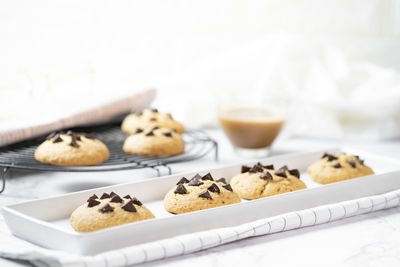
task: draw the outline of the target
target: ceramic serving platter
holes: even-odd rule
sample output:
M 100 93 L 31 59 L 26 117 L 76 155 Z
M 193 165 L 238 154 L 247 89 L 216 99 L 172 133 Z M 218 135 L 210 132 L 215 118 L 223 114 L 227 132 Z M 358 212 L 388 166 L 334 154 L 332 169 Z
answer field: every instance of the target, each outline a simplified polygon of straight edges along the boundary
M 6 223 L 13 234 L 26 240 L 44 247 L 72 252 L 83 255 L 93 255 L 101 252 L 131 245 L 139 244 L 184 234 L 216 228 L 232 226 L 289 212 L 331 203 L 383 193 L 400 188 L 400 161 L 385 157 L 348 148 L 329 148 L 329 149 L 272 157 L 259 161 L 263 164 L 274 164 L 276 169 L 286 164 L 290 168 L 298 168 L 301 172 L 301 179 L 307 184 L 307 189 L 297 191 L 250 201 L 242 200 L 241 203 L 199 211 L 178 215 L 169 214 L 163 207 L 163 199 L 165 195 L 177 182 L 183 176 L 190 178 L 197 173 L 203 175 L 210 172 L 215 179 L 223 177 L 229 181 L 233 176 L 239 173 L 242 164 L 251 165 L 257 162 L 249 162 L 212 169 L 207 169 L 136 182 L 105 187 L 15 204 L 3 208 L 3 213 Z M 149 220 L 117 226 L 89 233 L 80 233 L 73 230 L 69 223 L 69 217 L 73 210 L 86 201 L 88 197 L 94 194 L 100 195 L 105 192 L 109 193 L 112 191 L 120 195 L 129 194 L 138 198 L 153 212 L 156 218 Z M 359 155 L 367 164 L 373 168 L 376 174 L 369 176 L 326 185 L 321 185 L 313 182 L 306 172 L 307 167 L 313 162 L 319 159 L 324 152 L 343 152 L 354 155 Z

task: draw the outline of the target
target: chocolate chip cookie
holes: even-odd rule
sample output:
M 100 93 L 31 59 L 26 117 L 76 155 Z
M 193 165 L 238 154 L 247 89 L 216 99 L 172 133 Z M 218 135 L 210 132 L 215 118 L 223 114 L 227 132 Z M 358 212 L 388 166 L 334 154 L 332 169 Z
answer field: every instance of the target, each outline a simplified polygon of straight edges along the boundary
M 234 176 L 231 181 L 231 185 L 234 191 L 242 198 L 251 200 L 283 193 L 291 192 L 296 190 L 305 189 L 306 185 L 300 180 L 300 172 L 296 169 L 289 169 L 286 165 L 276 170 L 273 165 L 263 165 L 258 163 L 252 167 L 242 166 L 241 174 Z
M 102 162 L 108 159 L 109 155 L 109 151 L 105 144 L 95 138 L 94 134 L 84 133 L 77 133 L 70 131 L 66 132 L 52 133 L 46 139 L 36 150 L 34 155 L 36 160 L 41 162 L 55 165 L 70 166 L 84 166 L 100 164 Z
M 164 199 L 164 206 L 166 210 L 172 213 L 177 214 L 206 209 L 226 205 L 242 202 L 241 200 L 224 178 L 214 180 L 210 173 L 207 174 L 202 177 L 198 174 L 189 180 L 184 177 L 178 182 L 176 186 L 167 193 Z
M 345 154 L 333 154 L 325 153 L 320 160 L 316 161 L 308 167 L 307 171 L 310 175 L 314 181 L 322 184 L 326 184 L 345 180 L 364 176 L 374 174 L 374 172 L 369 166 L 365 165 L 363 160 L 358 156 L 349 156 Z
M 137 198 L 127 195 L 122 197 L 112 192 L 109 194 L 105 193 L 99 197 L 96 194 L 89 197 L 86 203 L 74 210 L 70 218 L 71 225 L 76 231 L 83 232 L 89 232 L 123 224 L 139 221 L 155 218 L 155 217 Z

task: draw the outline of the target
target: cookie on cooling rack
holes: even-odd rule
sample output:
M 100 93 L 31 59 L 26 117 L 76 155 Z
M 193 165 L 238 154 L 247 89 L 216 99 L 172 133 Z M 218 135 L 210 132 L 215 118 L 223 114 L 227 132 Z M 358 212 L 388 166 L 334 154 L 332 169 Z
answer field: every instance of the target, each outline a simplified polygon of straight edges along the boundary
M 374 174 L 374 171 L 368 166 L 364 164 L 364 160 L 362 160 L 357 156 L 349 156 L 345 154 L 331 154 L 325 153 L 322 158 L 312 164 L 308 167 L 307 171 L 310 175 L 314 181 L 322 184 L 326 184 L 350 179 L 364 176 Z
M 278 194 L 289 192 L 306 188 L 306 186 L 300 179 L 300 172 L 296 169 L 288 169 L 287 165 L 275 170 L 273 165 L 263 165 L 258 163 L 252 167 L 242 166 L 241 174 L 234 176 L 231 181 L 231 185 L 234 191 L 242 198 L 251 200 Z
M 198 174 L 189 181 L 184 177 L 178 182 L 176 186 L 167 193 L 164 199 L 164 206 L 166 210 L 172 213 L 177 214 L 206 209 L 215 207 L 237 203 L 241 202 L 241 201 L 237 194 L 233 191 L 231 187 L 224 178 L 215 181 L 209 172 L 208 174 L 201 176 Z
M 123 148 L 124 152 L 135 154 L 149 156 L 170 156 L 182 153 L 184 152 L 185 146 L 184 142 L 180 134 L 168 128 L 159 127 L 158 125 L 154 127 L 145 129 L 139 128 L 136 129 L 134 134 L 130 135 L 125 141 Z
M 101 196 L 94 195 L 89 198 L 86 203 L 74 210 L 70 218 L 71 225 L 76 231 L 83 232 L 88 232 L 119 225 L 134 222 L 155 218 L 155 216 L 137 199 L 128 195 L 122 197 L 112 192 L 109 194 L 105 193 Z
M 70 131 L 67 132 L 53 133 L 49 135 L 43 143 L 39 145 L 35 152 L 35 159 L 40 162 L 54 165 L 69 166 L 86 166 L 99 164 L 109 158 L 109 151 L 105 144 L 95 138 L 93 134 L 87 133 L 77 133 Z
M 128 134 L 134 134 L 138 128 L 142 129 L 146 129 L 151 128 L 157 126 L 167 128 L 174 130 L 178 133 L 183 133 L 185 130 L 183 125 L 177 121 L 172 118 L 171 114 L 159 113 L 157 109 L 144 109 L 141 113 L 137 114 L 133 113 L 127 116 L 123 121 L 121 127 L 122 131 Z

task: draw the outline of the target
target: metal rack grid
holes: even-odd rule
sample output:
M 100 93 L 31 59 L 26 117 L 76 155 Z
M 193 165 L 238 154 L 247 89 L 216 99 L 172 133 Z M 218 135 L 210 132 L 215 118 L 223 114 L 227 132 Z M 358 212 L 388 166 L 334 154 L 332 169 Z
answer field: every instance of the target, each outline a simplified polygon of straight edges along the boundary
M 0 194 L 5 190 L 7 172 L 11 168 L 42 171 L 73 172 L 113 171 L 118 170 L 146 168 L 151 168 L 155 170 L 160 177 L 160 168 L 167 168 L 170 175 L 172 172 L 171 168 L 168 164 L 180 162 L 191 161 L 203 157 L 213 151 L 216 161 L 218 158 L 218 143 L 201 131 L 188 131 L 183 134 L 183 138 L 185 142 L 185 149 L 184 153 L 178 155 L 166 157 L 152 157 L 136 155 L 126 153 L 122 150 L 122 146 L 127 136 L 120 129 L 120 124 L 98 126 L 73 128 L 72 131 L 83 132 L 91 132 L 95 133 L 97 138 L 106 144 L 110 152 L 109 159 L 101 164 L 93 166 L 59 166 L 40 163 L 34 159 L 34 152 L 38 145 L 45 140 L 43 136 L 0 148 L 0 167 L 4 168 L 1 174 Z

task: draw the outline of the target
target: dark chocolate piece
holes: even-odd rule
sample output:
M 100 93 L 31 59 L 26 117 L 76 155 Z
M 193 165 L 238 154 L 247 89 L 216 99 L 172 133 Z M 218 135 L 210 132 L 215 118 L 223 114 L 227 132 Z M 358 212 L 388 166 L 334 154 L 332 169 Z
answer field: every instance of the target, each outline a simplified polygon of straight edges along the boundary
M 132 197 L 132 199 L 131 199 L 133 203 L 139 206 L 142 206 L 143 205 L 141 201 L 139 201 L 136 197 Z
M 53 143 L 58 143 L 63 141 L 63 140 L 58 133 L 57 136 L 56 134 L 53 138 L 53 142 L 52 140 Z
M 123 201 L 123 200 L 119 195 L 115 195 L 111 198 L 110 202 L 115 203 L 122 203 Z
M 364 160 L 360 160 L 362 159 L 358 160 L 361 165 L 364 165 Z
M 220 190 L 218 186 L 214 183 L 208 187 L 208 189 L 210 192 L 217 193 L 219 194 L 220 192 Z
M 355 161 L 349 160 L 351 161 L 346 162 L 353 168 L 356 168 L 356 164 Z
M 125 196 L 122 198 L 128 199 L 132 199 L 130 195 L 129 194 Z
M 87 202 L 89 202 L 89 200 L 94 199 L 98 199 L 98 196 L 95 194 L 92 195 L 92 196 L 88 198 Z
M 194 177 L 189 181 L 188 185 L 191 186 L 199 186 L 203 184 L 204 184 L 200 179 L 202 178 L 197 178 L 197 176 L 196 176 Z
M 142 133 L 143 131 L 143 129 L 139 128 L 137 128 L 134 134 Z
M 190 181 L 186 178 L 184 177 L 180 179 L 176 185 L 187 183 Z
M 116 192 L 112 192 L 108 195 L 110 195 L 110 197 L 112 197 L 118 194 L 114 193 Z
M 263 172 L 264 171 L 263 167 L 257 164 L 253 166 L 249 171 L 251 173 Z
M 154 108 L 152 109 L 151 109 L 154 113 L 158 113 L 158 109 Z
M 165 115 L 168 115 L 170 119 L 173 119 L 172 115 L 170 114 L 172 113 L 168 113 Z
M 248 171 L 252 168 L 251 167 L 243 165 L 241 168 L 241 173 L 250 172 Z
M 198 196 L 202 198 L 203 198 L 207 199 L 212 200 L 212 198 L 208 191 L 207 190 L 203 190 L 205 191 L 200 192 Z
M 327 161 L 331 161 L 339 159 L 337 157 L 331 154 L 326 153 L 321 157 L 323 158 L 327 158 Z
M 214 181 L 214 180 L 211 174 L 209 173 L 208 173 L 202 177 L 201 180 L 207 180 Z
M 227 185 L 223 185 L 222 187 L 229 191 L 233 192 L 233 190 L 231 186 L 229 185 L 231 184 L 225 184 Z
M 113 212 L 114 208 L 107 203 L 107 204 L 98 210 L 103 213 Z
M 186 194 L 187 192 L 187 191 L 184 185 L 183 184 L 179 184 L 174 192 L 176 194 Z
M 203 177 L 201 176 L 197 173 L 196 175 L 191 178 L 194 179 L 200 179 Z
M 79 148 L 79 144 L 77 143 L 75 138 L 73 136 L 69 145 L 73 147 Z
M 146 133 L 145 136 L 154 136 L 153 129 L 152 129 Z
M 287 178 L 286 171 L 284 169 L 280 168 L 279 170 L 275 171 L 275 175 L 282 177 Z
M 167 137 L 172 137 L 172 133 L 171 132 L 167 132 L 162 134 Z
M 225 178 L 221 178 L 215 181 L 220 182 L 226 184 L 227 184 L 227 182 Z
M 157 119 L 155 118 L 151 118 L 148 120 L 153 121 L 157 121 Z
M 342 167 L 340 163 L 336 163 L 336 164 L 332 166 L 335 168 L 341 168 Z
M 95 135 L 92 133 L 85 133 L 81 135 L 83 135 L 83 136 L 89 139 L 95 139 Z
M 270 170 L 274 170 L 274 165 L 272 164 L 268 165 L 264 165 L 263 167 Z
M 290 174 L 298 178 L 300 178 L 300 173 L 298 169 L 291 169 L 293 170 L 289 170 L 289 174 Z
M 112 197 L 108 194 L 106 193 L 102 193 L 104 194 L 99 198 L 102 199 L 110 198 Z
M 88 206 L 89 208 L 92 207 L 99 205 L 101 202 L 94 199 L 89 199 L 88 202 Z
M 68 130 L 66 133 L 66 135 L 72 136 L 73 134 L 72 130 Z
M 288 165 L 285 165 L 280 168 L 278 169 L 280 170 L 287 171 L 290 169 L 286 166 Z
M 136 212 L 137 210 L 134 206 L 134 202 L 131 200 L 129 201 L 123 205 L 121 206 L 121 210 L 122 209 L 128 212 Z
M 268 172 L 266 172 L 260 175 L 260 177 L 261 179 L 266 180 L 272 180 L 273 178 L 273 176 Z

